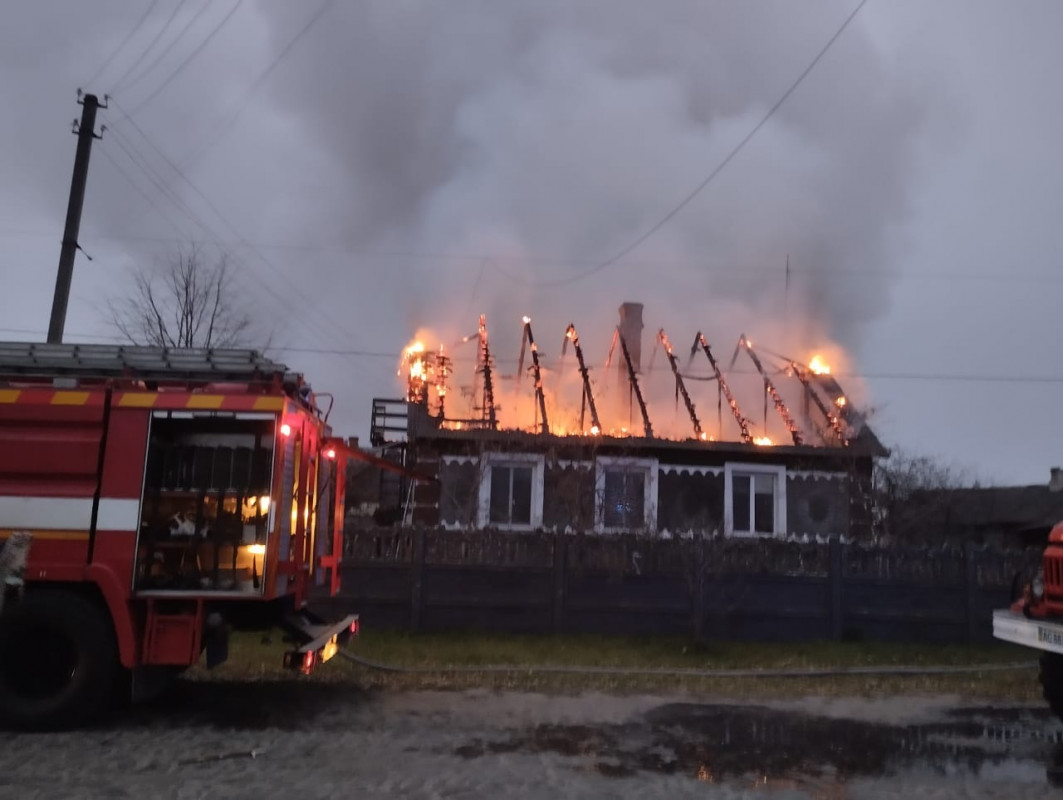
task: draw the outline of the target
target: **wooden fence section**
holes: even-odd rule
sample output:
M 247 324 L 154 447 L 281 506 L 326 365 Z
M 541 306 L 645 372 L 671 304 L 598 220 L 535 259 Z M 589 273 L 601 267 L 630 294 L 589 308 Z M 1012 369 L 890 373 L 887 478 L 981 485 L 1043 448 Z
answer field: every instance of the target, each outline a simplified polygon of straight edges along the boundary
M 411 529 L 348 530 L 345 542 L 342 593 L 332 603 L 361 614 L 365 626 L 419 630 L 462 629 L 515 632 L 566 632 L 687 635 L 707 639 L 782 641 L 841 639 L 928 642 L 982 642 L 991 640 L 991 610 L 1008 605 L 1015 574 L 1032 575 L 1040 560 L 1040 550 L 1006 551 L 970 547 L 906 549 L 845 545 L 836 540 L 823 544 L 756 539 L 649 539 L 640 537 Z

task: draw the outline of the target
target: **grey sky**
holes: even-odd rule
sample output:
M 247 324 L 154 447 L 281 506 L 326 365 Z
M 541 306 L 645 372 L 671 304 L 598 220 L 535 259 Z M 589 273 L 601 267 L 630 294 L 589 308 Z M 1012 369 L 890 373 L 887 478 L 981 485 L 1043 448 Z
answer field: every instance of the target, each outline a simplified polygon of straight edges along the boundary
M 603 360 L 619 302 L 646 303 L 647 339 L 662 324 L 682 349 L 700 327 L 728 357 L 739 334 L 802 359 L 820 347 L 845 350 L 843 385 L 870 400 L 874 428 L 888 444 L 954 461 L 986 481 L 1040 483 L 1063 458 L 1063 372 L 1053 320 L 1063 285 L 1058 217 L 1063 209 L 1063 111 L 1051 87 L 1063 64 L 1056 39 L 1063 26 L 1063 7 L 1054 2 L 871 1 L 774 117 L 701 195 L 630 255 L 588 278 L 567 282 L 630 243 L 695 187 L 770 108 L 853 9 L 857 2 L 539 2 L 321 2 L 158 0 L 144 24 L 89 86 L 150 1 L 80 3 L 47 0 L 10 8 L 0 34 L 0 67 L 8 110 L 0 130 L 0 338 L 44 338 L 74 149 L 75 88 L 115 95 L 92 161 L 80 243 L 94 259 L 78 258 L 67 326 L 70 341 L 112 335 L 101 310 L 137 263 L 157 263 L 177 241 L 218 242 L 239 261 L 240 295 L 257 313 L 283 358 L 337 397 L 334 420 L 341 432 L 365 435 L 373 395 L 395 395 L 397 354 L 420 327 L 446 338 L 472 332 L 479 311 L 486 311 L 503 372 L 517 354 L 520 315 L 531 314 L 544 355 L 555 358 L 566 323 L 574 321 L 594 362 Z M 235 12 L 175 77 L 169 78 L 235 7 Z M 672 394 L 665 374 L 652 375 L 658 397 Z

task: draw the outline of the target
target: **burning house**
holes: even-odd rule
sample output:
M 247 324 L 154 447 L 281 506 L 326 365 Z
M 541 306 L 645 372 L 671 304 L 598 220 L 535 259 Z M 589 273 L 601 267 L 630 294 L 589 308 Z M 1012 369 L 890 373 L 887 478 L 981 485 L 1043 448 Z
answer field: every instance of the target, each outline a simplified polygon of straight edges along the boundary
M 886 452 L 819 355 L 803 362 L 758 346 L 743 334 L 726 363 L 701 331 L 693 332 L 690 352 L 680 352 L 665 329 L 644 336 L 642 304 L 623 303 L 603 368 L 594 369 L 575 325 L 570 324 L 561 337 L 560 357 L 548 360 L 541 354 L 528 316 L 522 322 L 520 352 L 512 375 L 498 369 L 483 315 L 476 332 L 459 341 L 470 369 L 460 371 L 445 347 L 417 341 L 404 350 L 399 372 L 407 388 L 404 399 L 374 400 L 371 440 L 397 468 L 381 473 L 381 503 L 394 505 L 402 523 L 456 529 L 483 528 L 585 532 L 640 532 L 671 536 L 700 532 L 737 536 L 859 536 L 870 529 L 872 461 Z

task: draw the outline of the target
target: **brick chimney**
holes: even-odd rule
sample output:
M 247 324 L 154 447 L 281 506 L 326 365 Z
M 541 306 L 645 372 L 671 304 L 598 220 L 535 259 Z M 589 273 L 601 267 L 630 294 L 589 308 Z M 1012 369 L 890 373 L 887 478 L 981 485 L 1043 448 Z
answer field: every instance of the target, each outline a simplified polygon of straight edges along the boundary
M 625 342 L 633 365 L 636 372 L 641 371 L 641 338 L 643 327 L 643 304 L 639 303 L 625 302 L 619 308 L 619 331 Z M 618 351 L 616 355 L 618 359 L 618 369 L 622 380 L 627 381 L 627 372 L 622 353 Z
M 1058 492 L 1063 491 L 1063 470 L 1059 467 L 1052 467 L 1050 471 L 1050 475 L 1049 490 L 1053 492 Z

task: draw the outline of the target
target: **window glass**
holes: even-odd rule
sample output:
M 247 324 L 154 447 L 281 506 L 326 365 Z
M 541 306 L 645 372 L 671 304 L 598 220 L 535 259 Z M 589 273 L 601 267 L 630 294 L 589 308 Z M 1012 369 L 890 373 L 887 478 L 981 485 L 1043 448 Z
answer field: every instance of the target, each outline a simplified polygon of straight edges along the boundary
M 490 470 L 491 474 L 491 486 L 489 519 L 491 523 L 509 523 L 511 467 L 497 465 L 493 465 Z
M 489 522 L 497 524 L 531 525 L 532 513 L 532 488 L 533 468 L 528 466 L 518 466 L 493 464 L 490 468 L 490 489 Z
M 775 533 L 774 519 L 775 501 L 775 475 L 768 473 L 759 473 L 754 475 L 754 530 L 759 533 Z
M 641 528 L 645 523 L 645 488 L 646 474 L 644 470 L 614 470 L 605 471 L 603 507 L 603 522 L 606 527 L 615 528 Z
M 532 467 L 515 467 L 511 469 L 512 475 L 512 500 L 510 520 L 511 524 L 522 524 L 527 525 L 531 523 Z
M 747 532 L 751 530 L 750 508 L 751 504 L 751 475 L 734 474 L 732 480 L 733 530 L 743 532 Z

